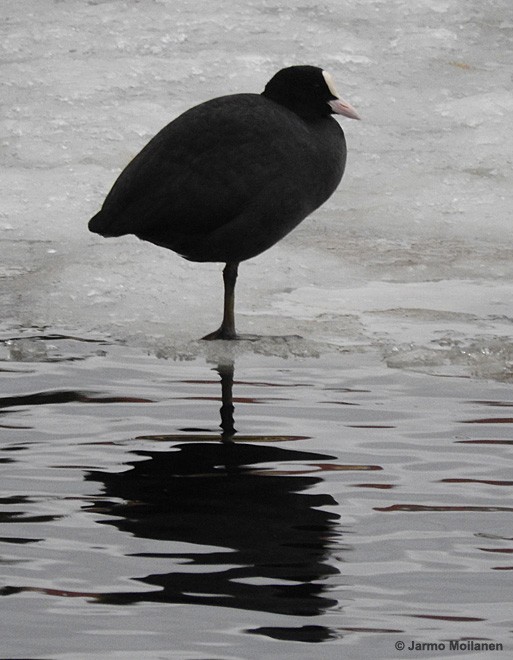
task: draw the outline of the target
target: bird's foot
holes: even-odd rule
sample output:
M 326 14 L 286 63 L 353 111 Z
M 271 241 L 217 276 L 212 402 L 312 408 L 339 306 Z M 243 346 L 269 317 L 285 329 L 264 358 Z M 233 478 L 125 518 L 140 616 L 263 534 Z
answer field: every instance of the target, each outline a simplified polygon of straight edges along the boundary
M 240 339 L 234 329 L 227 328 L 223 326 L 217 329 L 217 330 L 202 337 L 202 340 L 235 340 Z

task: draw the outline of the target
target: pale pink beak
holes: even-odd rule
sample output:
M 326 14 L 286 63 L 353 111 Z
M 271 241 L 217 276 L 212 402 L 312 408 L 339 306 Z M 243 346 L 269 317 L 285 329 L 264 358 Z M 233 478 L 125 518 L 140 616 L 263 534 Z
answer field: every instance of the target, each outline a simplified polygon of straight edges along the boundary
M 339 114 L 350 118 L 359 120 L 360 117 L 355 109 L 346 101 L 340 98 L 338 98 L 327 102 L 335 114 Z

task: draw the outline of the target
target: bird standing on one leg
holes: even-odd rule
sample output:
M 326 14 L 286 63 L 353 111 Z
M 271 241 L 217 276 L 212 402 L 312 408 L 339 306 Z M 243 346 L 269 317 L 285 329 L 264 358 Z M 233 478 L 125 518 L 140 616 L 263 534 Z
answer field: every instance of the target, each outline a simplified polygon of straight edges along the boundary
M 238 264 L 261 253 L 279 241 L 332 194 L 342 178 L 346 160 L 346 145 L 343 131 L 330 115 L 339 114 L 358 119 L 358 115 L 352 106 L 338 97 L 331 76 L 320 68 L 309 66 L 294 66 L 279 71 L 267 84 L 262 94 L 236 94 L 213 99 L 188 110 L 161 130 L 123 170 L 98 213 L 89 221 L 89 230 L 107 237 L 133 234 L 142 239 L 172 250 L 189 260 L 204 262 L 224 262 L 224 315 L 220 328 L 203 339 L 236 339 L 234 316 L 234 294 Z

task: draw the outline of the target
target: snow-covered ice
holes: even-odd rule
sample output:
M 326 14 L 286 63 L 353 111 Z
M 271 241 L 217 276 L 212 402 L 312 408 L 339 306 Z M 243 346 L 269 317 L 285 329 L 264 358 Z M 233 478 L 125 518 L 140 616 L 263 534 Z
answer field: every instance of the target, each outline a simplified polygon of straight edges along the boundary
M 192 263 L 131 237 L 108 241 L 89 234 L 86 227 L 120 170 L 161 127 L 191 105 L 221 94 L 261 90 L 271 75 L 282 66 L 300 63 L 318 64 L 331 71 L 340 93 L 354 104 L 364 121 L 343 123 L 349 151 L 346 174 L 335 196 L 280 244 L 241 267 L 237 305 L 239 330 L 263 335 L 300 334 L 315 346 L 357 350 L 376 349 L 395 367 L 456 364 L 486 377 L 511 378 L 513 321 L 512 166 L 513 7 L 510 0 L 387 0 L 325 0 L 319 2 L 255 0 L 245 3 L 191 0 L 4 0 L 1 4 L 1 118 L 0 299 L 3 335 L 34 327 L 172 346 L 183 345 L 217 325 L 221 304 L 220 265 Z

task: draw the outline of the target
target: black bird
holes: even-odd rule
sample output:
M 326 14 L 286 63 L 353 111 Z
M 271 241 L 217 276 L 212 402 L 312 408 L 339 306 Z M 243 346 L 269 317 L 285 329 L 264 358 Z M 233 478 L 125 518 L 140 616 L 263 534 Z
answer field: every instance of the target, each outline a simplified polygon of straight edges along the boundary
M 162 129 L 125 168 L 108 194 L 100 211 L 89 222 L 89 230 L 107 237 L 135 234 L 139 238 L 169 249 L 194 262 L 224 262 L 224 316 L 220 328 L 203 339 L 236 339 L 234 316 L 234 291 L 239 263 L 260 254 L 281 239 L 330 197 L 341 180 L 346 163 L 346 145 L 343 130 L 330 115 L 339 114 L 358 119 L 358 115 L 351 105 L 338 97 L 330 74 L 315 66 L 293 66 L 281 70 L 268 82 L 262 94 L 242 93 L 215 98 L 190 109 Z

